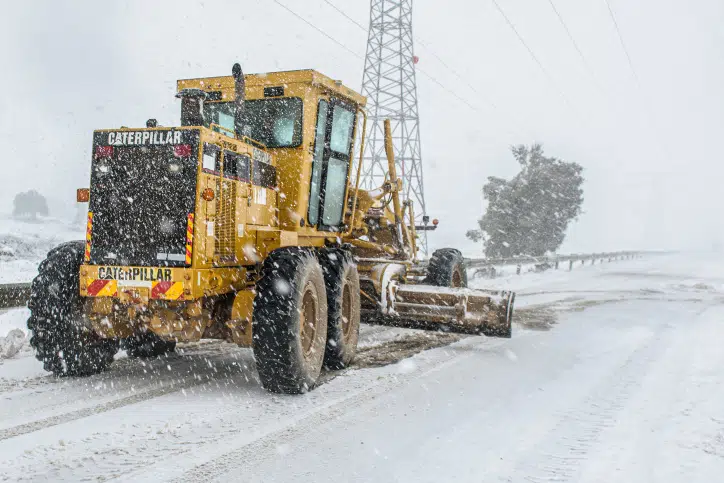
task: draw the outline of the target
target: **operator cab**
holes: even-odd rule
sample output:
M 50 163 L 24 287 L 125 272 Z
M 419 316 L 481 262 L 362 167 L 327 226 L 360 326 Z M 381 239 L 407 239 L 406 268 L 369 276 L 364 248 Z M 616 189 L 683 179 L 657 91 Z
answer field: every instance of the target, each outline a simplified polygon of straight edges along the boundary
M 313 70 L 300 70 L 268 73 L 178 80 L 178 96 L 182 98 L 182 125 L 201 125 L 217 133 L 257 145 L 270 154 L 272 164 L 277 168 L 279 201 L 279 228 L 286 231 L 295 231 L 301 235 L 324 238 L 344 230 L 345 203 L 354 160 L 355 140 L 366 98 L 341 84 Z

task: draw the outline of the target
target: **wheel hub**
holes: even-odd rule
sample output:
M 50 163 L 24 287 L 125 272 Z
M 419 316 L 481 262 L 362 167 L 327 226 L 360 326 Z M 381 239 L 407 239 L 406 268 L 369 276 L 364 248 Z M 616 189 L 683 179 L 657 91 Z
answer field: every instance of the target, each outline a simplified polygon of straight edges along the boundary
M 317 331 L 318 305 L 317 296 L 313 285 L 310 282 L 305 288 L 302 300 L 300 325 L 302 348 L 305 358 L 312 353 Z

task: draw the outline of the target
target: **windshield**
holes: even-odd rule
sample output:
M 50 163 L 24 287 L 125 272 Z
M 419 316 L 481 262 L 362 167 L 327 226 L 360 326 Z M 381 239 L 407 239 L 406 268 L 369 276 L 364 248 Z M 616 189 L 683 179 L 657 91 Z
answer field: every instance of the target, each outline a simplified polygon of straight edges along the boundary
M 243 135 L 260 142 L 270 148 L 289 147 L 295 147 L 301 145 L 302 125 L 302 108 L 303 104 L 301 98 L 276 98 L 245 101 L 245 109 Z M 223 102 L 221 103 L 206 103 L 203 108 L 208 127 L 212 122 L 234 132 L 234 102 Z
M 211 123 L 219 125 L 224 128 L 229 130 L 232 134 L 234 131 L 234 102 L 220 102 L 218 103 L 204 103 L 204 117 L 206 121 L 206 126 L 209 127 Z

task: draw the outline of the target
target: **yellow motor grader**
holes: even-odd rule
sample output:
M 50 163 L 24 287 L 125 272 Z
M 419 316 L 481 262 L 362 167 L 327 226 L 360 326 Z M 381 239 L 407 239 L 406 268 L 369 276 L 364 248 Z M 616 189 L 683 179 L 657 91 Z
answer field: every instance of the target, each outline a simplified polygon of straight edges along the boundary
M 121 346 L 132 357 L 155 357 L 173 350 L 177 341 L 197 341 L 203 338 L 224 339 L 253 350 L 262 386 L 274 392 L 299 393 L 313 388 L 323 366 L 332 369 L 346 368 L 355 357 L 360 319 L 372 323 L 510 337 L 514 293 L 469 290 L 461 253 L 453 249 L 437 250 L 427 262 L 418 259 L 416 219 L 412 202 L 401 199 L 402 185 L 396 173 L 389 122 L 384 123 L 389 170 L 387 181 L 375 191 L 359 189 L 365 128 L 365 97 L 313 70 L 244 75 L 237 63 L 229 76 L 179 80 L 177 97 L 181 100 L 181 127 L 164 127 L 149 119 L 145 128 L 98 129 L 93 135 L 90 189 L 78 189 L 78 201 L 89 202 L 86 239 L 61 245 L 49 252 L 33 282 L 28 323 L 37 357 L 55 375 L 85 376 L 107 369 Z

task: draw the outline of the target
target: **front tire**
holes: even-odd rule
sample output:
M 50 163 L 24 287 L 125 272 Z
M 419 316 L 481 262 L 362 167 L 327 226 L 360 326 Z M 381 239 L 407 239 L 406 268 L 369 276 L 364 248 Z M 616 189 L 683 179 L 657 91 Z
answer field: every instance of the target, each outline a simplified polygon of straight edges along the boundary
M 331 250 L 324 251 L 321 258 L 327 292 L 328 308 L 327 343 L 325 351 L 324 366 L 329 369 L 338 370 L 348 367 L 353 360 L 356 354 L 359 336 L 360 318 L 360 286 L 359 277 L 356 265 L 350 254 L 342 250 Z
M 262 267 L 260 280 L 257 284 L 253 312 L 253 350 L 260 379 L 266 389 L 273 392 L 291 394 L 304 393 L 314 387 L 321 371 L 327 338 L 327 298 L 322 268 L 311 250 L 293 247 L 276 250 L 267 257 Z
M 467 287 L 467 272 L 464 263 L 464 258 L 459 250 L 450 248 L 445 248 L 434 251 L 428 265 L 427 275 L 423 283 L 436 286 L 458 288 Z
M 39 266 L 39 274 L 32 282 L 30 299 L 28 305 L 31 314 L 26 326 L 33 333 L 29 343 L 36 350 L 36 358 L 42 362 L 46 370 L 58 376 L 87 376 L 104 371 L 109 367 L 118 349 L 118 341 L 99 338 L 93 331 L 83 324 L 83 301 L 79 292 L 79 272 L 83 261 L 84 241 L 73 241 L 61 245 L 50 251 L 47 257 Z

